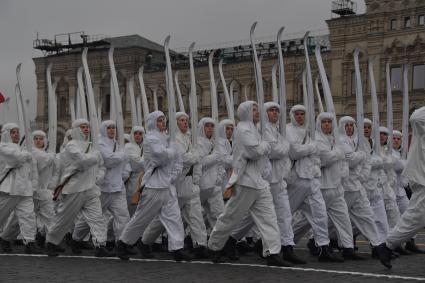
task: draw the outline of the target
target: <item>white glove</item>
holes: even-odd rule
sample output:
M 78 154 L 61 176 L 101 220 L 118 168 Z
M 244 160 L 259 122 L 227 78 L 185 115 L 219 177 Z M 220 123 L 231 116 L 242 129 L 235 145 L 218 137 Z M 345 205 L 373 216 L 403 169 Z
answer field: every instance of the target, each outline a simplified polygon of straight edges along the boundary
M 262 152 L 266 155 L 268 155 L 271 151 L 271 144 L 270 146 L 269 142 L 263 141 L 261 141 L 259 146 Z
M 32 155 L 28 152 L 24 152 L 23 155 L 23 160 L 27 162 L 31 161 L 32 159 Z

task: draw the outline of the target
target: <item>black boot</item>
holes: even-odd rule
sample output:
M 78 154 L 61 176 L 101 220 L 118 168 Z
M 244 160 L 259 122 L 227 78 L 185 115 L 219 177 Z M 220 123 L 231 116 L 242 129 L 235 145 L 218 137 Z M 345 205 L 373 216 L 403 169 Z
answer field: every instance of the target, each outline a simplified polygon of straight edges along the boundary
M 179 249 L 172 252 L 172 254 L 174 258 L 174 260 L 178 262 L 183 261 L 189 261 L 193 260 L 193 257 L 185 251 L 183 249 Z
M 266 258 L 263 255 L 263 247 L 262 240 L 260 239 L 258 239 L 255 243 L 254 247 L 255 253 L 256 251 L 261 258 Z
M 94 248 L 94 247 L 91 242 L 87 241 L 81 241 L 80 243 L 79 241 L 79 246 L 81 250 L 93 250 Z
M 0 239 L 1 247 L 3 252 L 13 252 L 13 249 L 12 249 L 10 241 L 5 240 L 1 238 Z
M 377 247 L 376 252 L 380 261 L 383 265 L 389 269 L 393 268 L 392 267 L 391 262 L 392 250 L 387 247 L 385 243 L 382 243 Z
M 59 255 L 58 251 L 57 250 L 57 246 L 55 244 L 48 242 L 46 244 L 46 254 L 50 257 L 55 257 Z
M 205 246 L 199 246 L 197 247 L 192 249 L 193 254 L 196 259 L 204 259 L 208 258 L 207 249 Z
M 190 235 L 187 235 L 184 240 L 184 245 L 186 250 L 190 250 L 194 249 L 193 243 L 192 239 Z
M 236 248 L 237 240 L 230 236 L 227 241 L 223 249 L 224 254 L 232 261 L 239 260 L 239 256 Z
M 425 251 L 421 249 L 416 245 L 415 240 L 413 237 L 410 241 L 406 242 L 405 249 L 413 253 L 418 254 L 425 254 Z
M 148 259 L 155 258 L 155 257 L 152 252 L 151 246 L 149 245 L 143 244 L 143 243 L 140 238 L 139 241 L 137 243 L 137 248 L 139 251 L 142 258 Z
M 294 264 L 306 264 L 307 262 L 296 255 L 293 250 L 293 246 L 289 245 L 285 246 L 282 246 L 281 251 L 282 249 L 282 254 L 283 260 L 290 262 Z
M 67 246 L 70 246 L 72 238 L 72 234 L 68 232 L 68 233 L 65 234 L 64 239 Z
M 208 253 L 209 251 L 209 256 L 212 262 L 215 263 L 224 263 L 224 262 L 221 258 L 221 253 L 222 253 L 221 251 L 217 251 L 209 250 Z
M 45 247 L 45 241 L 46 239 L 44 235 L 43 235 L 39 232 L 37 232 L 36 237 L 36 242 L 39 248 L 44 249 Z
M 116 256 L 123 260 L 129 260 L 129 256 L 127 250 L 127 245 L 123 242 L 120 240 L 116 243 L 115 248 L 115 252 Z
M 311 255 L 316 256 L 320 255 L 319 254 L 319 248 L 317 247 L 315 242 L 313 238 L 309 239 L 309 240 L 307 244 L 308 249 Z
M 401 246 L 398 246 L 394 251 L 398 253 L 400 255 L 411 255 L 413 254 L 409 251 L 405 249 Z
M 319 247 L 319 254 L 318 261 L 321 262 L 344 262 L 344 259 L 334 254 L 329 251 L 329 247 L 326 245 Z
M 343 255 L 344 260 L 366 260 L 366 258 L 362 256 L 355 252 L 354 248 L 343 248 L 342 257 Z
M 248 241 L 242 240 L 240 241 L 238 241 L 236 245 L 236 248 L 239 254 L 240 255 L 244 255 L 248 253 L 253 252 L 254 248 L 254 246 L 252 242 L 250 244 Z
M 95 247 L 95 257 L 114 257 L 116 253 L 110 252 L 106 249 L 106 246 L 97 246 L 99 247 Z
M 115 247 L 115 241 L 107 241 L 106 244 L 106 249 L 109 251 L 113 251 L 113 250 Z
M 25 245 L 25 249 L 24 250 L 26 254 L 40 254 L 43 252 L 36 246 L 35 242 L 30 242 Z
M 81 254 L 82 252 L 81 248 L 80 247 L 80 242 L 73 239 L 72 238 L 69 242 L 69 245 L 73 254 Z
M 282 258 L 281 258 L 279 254 L 270 254 L 270 255 L 266 257 L 267 261 L 267 265 L 270 266 L 290 267 L 291 267 L 291 265 L 284 262 Z

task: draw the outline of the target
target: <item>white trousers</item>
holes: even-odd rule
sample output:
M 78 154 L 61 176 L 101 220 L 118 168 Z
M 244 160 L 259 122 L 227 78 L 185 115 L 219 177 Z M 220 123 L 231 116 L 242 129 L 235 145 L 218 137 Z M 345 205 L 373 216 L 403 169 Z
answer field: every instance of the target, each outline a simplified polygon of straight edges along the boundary
M 400 218 L 396 225 L 389 233 L 388 237 L 386 241 L 387 246 L 392 249 L 398 246 L 402 243 L 408 240 L 414 236 L 419 231 L 424 228 L 425 222 L 425 186 L 411 182 L 410 185 L 412 191 L 412 195 L 407 209 Z
M 376 246 L 382 243 L 379 240 L 378 234 L 374 218 L 373 212 L 371 207 L 365 190 L 363 189 L 356 191 L 345 191 L 344 196 L 347 204 L 350 217 L 352 224 L 368 239 L 372 246 Z
M 222 191 L 221 187 L 215 186 L 216 187 L 205 189 L 200 189 L 200 201 L 206 215 L 210 227 L 214 227 L 215 224 L 218 218 L 224 209 L 224 203 Z
M 138 205 L 134 214 L 126 225 L 120 237 L 120 240 L 129 245 L 135 244 L 140 237 L 142 237 L 149 224 L 157 217 L 160 222 L 167 228 L 171 231 L 168 224 L 174 225 L 173 231 L 184 231 L 179 209 L 170 209 L 171 207 L 178 208 L 178 205 L 176 199 L 175 190 L 174 192 L 174 197 L 171 188 L 155 189 L 145 187 Z M 184 236 L 184 232 L 173 235 L 172 232 L 170 234 L 177 239 L 179 236 L 181 240 L 176 241 L 176 246 L 180 246 L 179 242 L 181 241 L 181 247 L 183 246 Z M 169 246 L 169 249 L 174 247 Z
M 383 197 L 382 190 L 376 190 L 366 190 L 367 194 L 373 213 L 373 217 L 376 225 L 378 236 L 378 242 L 384 242 L 388 235 L 389 228 L 387 216 L 387 213 L 385 209 L 385 205 Z
M 60 196 L 58 208 L 46 237 L 46 241 L 58 245 L 62 240 L 65 234 L 74 226 L 74 223 L 79 213 L 90 228 L 93 242 L 95 246 L 104 245 L 106 241 L 106 237 L 107 227 L 102 213 L 101 202 L 100 202 L 98 189 L 97 188 L 72 194 L 63 194 Z
M 347 205 L 344 196 L 344 190 L 341 185 L 338 188 L 322 189 L 321 192 L 326 205 L 327 214 L 331 222 L 333 229 L 331 230 L 335 231 L 338 241 L 341 246 L 345 248 L 353 248 L 353 232 Z M 309 231 L 310 227 L 306 217 L 294 218 L 294 226 L 293 224 L 294 233 L 298 237 L 294 240 L 298 241 Z M 304 216 L 303 214 L 300 215 Z
M 109 228 L 111 222 L 113 234 L 106 239 L 109 240 L 118 239 L 130 218 L 129 213 L 127 206 L 126 196 L 126 192 L 123 190 L 119 192 L 109 193 L 101 192 L 100 199 L 104 221 Z M 80 214 L 75 224 L 73 235 L 73 239 L 79 241 L 83 240 L 86 235 L 90 232 L 90 228 L 86 221 L 85 222 L 84 215 Z
M 170 190 L 170 196 L 168 200 L 161 210 L 159 215 L 156 215 L 152 221 L 143 232 L 142 241 L 145 244 L 149 245 L 155 243 L 156 240 L 160 235 L 165 227 L 168 237 L 168 247 L 169 251 L 173 251 L 181 249 L 184 247 L 184 228 L 181 216 L 180 211 L 176 190 L 174 186 L 171 186 L 169 192 Z
M 34 210 L 35 212 L 37 229 L 41 234 L 45 235 L 47 232 L 52 223 L 54 215 L 54 201 L 51 199 L 46 200 L 42 200 L 34 199 Z
M 229 236 L 235 227 L 246 214 L 249 213 L 260 232 L 263 242 L 263 255 L 280 253 L 281 244 L 276 214 L 273 203 L 273 199 L 269 189 L 264 189 L 260 190 L 237 185 L 233 188 L 234 194 L 226 204 L 224 211 L 219 217 L 211 233 L 208 244 L 209 249 L 216 251 L 222 250 Z
M 0 192 L 0 226 L 5 225 L 1 234 L 0 233 L 0 237 L 6 240 L 12 240 L 16 239 L 16 229 L 15 225 L 10 224 L 6 224 L 7 221 L 13 222 L 12 218 L 14 217 L 10 218 L 11 213 L 14 212 L 16 217 L 19 224 L 20 231 L 25 243 L 31 242 L 35 240 L 36 228 L 36 222 L 35 218 L 33 198 L 30 196 L 16 196 L 10 195 L 6 193 Z
M 193 242 L 194 246 L 202 246 L 206 247 L 207 243 L 207 234 L 205 225 L 202 214 L 202 210 L 200 202 L 199 187 L 194 185 L 191 182 L 185 185 L 191 186 L 191 193 L 188 198 L 186 194 L 179 194 L 183 196 L 178 198 L 178 203 L 180 210 L 181 216 L 183 221 L 186 225 Z M 146 243 L 145 241 L 152 242 L 152 239 L 156 239 L 166 230 L 159 219 L 155 218 L 155 220 L 151 222 L 145 231 L 143 235 L 143 242 Z M 179 197 L 178 189 L 177 187 L 177 194 Z
M 397 222 L 400 217 L 400 214 L 397 203 L 396 198 L 384 198 L 385 210 L 386 210 L 388 225 L 389 223 L 389 228 L 391 229 L 395 226 Z
M 406 194 L 405 188 L 399 187 L 396 196 L 396 200 L 400 215 L 401 216 L 407 209 L 409 204 L 409 200 Z
M 286 188 L 286 183 L 283 182 L 279 183 L 270 184 L 270 190 L 272 194 L 277 220 L 278 225 L 280 233 L 281 244 L 284 246 L 294 246 L 294 235 L 292 227 L 292 215 L 288 195 Z M 248 233 L 254 225 L 253 217 L 248 213 L 242 220 L 236 229 L 234 229 L 231 235 L 235 239 L 239 240 L 248 234 Z
M 328 224 L 328 219 L 325 202 L 320 189 L 320 179 L 309 179 L 297 178 L 293 183 L 288 186 L 288 193 L 290 206 L 292 214 L 297 210 L 301 210 L 304 215 L 307 219 L 311 226 L 316 243 L 318 246 L 329 245 Z M 299 237 L 294 230 L 294 238 L 296 239 Z

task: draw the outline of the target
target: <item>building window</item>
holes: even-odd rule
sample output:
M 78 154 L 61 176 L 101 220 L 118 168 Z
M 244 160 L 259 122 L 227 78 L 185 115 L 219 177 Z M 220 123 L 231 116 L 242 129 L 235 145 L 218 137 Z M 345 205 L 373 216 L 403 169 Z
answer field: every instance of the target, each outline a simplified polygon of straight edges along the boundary
M 421 14 L 423 15 L 419 15 L 418 18 L 418 26 L 424 26 L 425 24 L 425 15 Z
M 404 27 L 406 28 L 410 28 L 411 26 L 411 21 L 410 17 L 405 17 L 404 20 Z
M 393 66 L 395 67 L 391 67 L 391 82 L 392 90 L 395 91 L 401 91 L 402 89 L 402 68 L 399 66 Z
M 396 30 L 397 28 L 397 20 L 395 19 L 391 19 L 390 24 L 390 29 L 392 30 Z
M 415 90 L 421 89 L 425 89 L 425 65 L 423 64 L 419 65 L 414 65 L 413 68 L 413 72 L 412 89 Z

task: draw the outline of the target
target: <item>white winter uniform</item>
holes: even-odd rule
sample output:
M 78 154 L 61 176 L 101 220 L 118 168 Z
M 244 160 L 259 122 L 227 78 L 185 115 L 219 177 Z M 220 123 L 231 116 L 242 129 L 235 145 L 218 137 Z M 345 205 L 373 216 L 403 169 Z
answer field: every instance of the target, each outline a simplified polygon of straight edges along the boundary
M 317 246 L 329 245 L 328 228 L 328 217 L 324 200 L 320 190 L 320 161 L 316 154 L 316 147 L 315 143 L 308 143 L 306 135 L 306 130 L 304 126 L 300 126 L 295 120 L 294 115 L 296 111 L 306 111 L 304 106 L 300 105 L 296 105 L 291 108 L 290 113 L 291 122 L 287 126 L 286 132 L 290 146 L 289 157 L 293 160 L 293 164 L 288 182 L 288 192 L 290 205 L 292 213 L 300 209 L 311 225 Z M 298 237 L 294 230 L 296 240 Z
M 144 127 L 136 126 L 132 128 L 130 136 L 130 142 L 125 145 L 124 150 L 126 154 L 129 158 L 129 162 L 127 166 L 129 170 L 129 175 L 125 181 L 127 202 L 130 206 L 131 198 L 137 188 L 137 183 L 139 176 L 139 174 L 143 171 L 144 167 L 143 147 L 142 144 L 137 144 L 134 139 L 134 132 L 141 132 L 144 136 L 145 132 Z
M 160 221 L 166 229 L 169 237 L 169 250 L 177 250 L 183 248 L 184 234 L 184 230 L 177 199 L 176 191 L 173 184 L 181 170 L 176 170 L 177 166 L 177 145 L 169 144 L 167 135 L 159 130 L 156 126 L 157 119 L 166 116 L 160 111 L 154 111 L 148 115 L 147 128 L 147 133 L 143 142 L 145 165 L 145 173 L 142 181 L 143 191 L 135 213 L 125 227 L 119 239 L 126 244 L 133 245 L 142 235 L 145 239 L 145 244 L 152 244 L 146 240 L 151 237 L 144 235 L 145 230 L 152 221 Z
M 280 233 L 281 244 L 284 246 L 291 246 L 295 245 L 294 240 L 294 235 L 292 227 L 292 216 L 289 201 L 286 181 L 290 173 L 292 164 L 289 158 L 289 150 L 290 146 L 288 141 L 279 133 L 278 126 L 279 125 L 266 122 L 264 140 L 270 143 L 271 151 L 269 155 L 269 159 L 271 163 L 272 169 L 271 173 L 270 190 L 272 194 Z M 254 224 L 254 222 L 250 214 L 248 214 L 248 219 L 242 220 L 240 225 L 232 233 L 232 238 L 239 239 L 246 235 L 247 233 Z M 279 104 L 272 102 L 268 102 L 264 104 L 264 106 L 266 112 L 273 107 L 280 109 Z
M 192 148 L 190 131 L 183 133 L 177 128 L 176 138 L 176 142 L 179 146 L 179 153 L 181 156 L 183 164 L 183 169 L 176 182 L 176 192 L 177 190 L 178 203 L 183 221 L 186 223 L 192 238 L 194 245 L 202 246 L 206 246 L 207 242 L 207 234 L 205 225 L 202 214 L 199 192 L 199 187 L 194 185 L 192 178 L 194 164 L 199 161 L 199 156 L 195 149 Z M 165 230 L 159 219 L 154 219 L 145 231 L 143 241 L 145 244 L 145 241 L 151 243 L 160 236 L 160 234 Z M 182 115 L 188 117 L 186 113 L 180 112 L 176 112 L 176 119 L 179 119 Z
M 252 110 L 255 102 L 251 101 L 246 101 L 239 105 L 237 113 L 240 121 L 234 134 L 233 151 L 233 173 L 230 179 L 228 186 L 235 185 L 233 189 L 233 195 L 227 203 L 223 212 L 219 217 L 211 233 L 208 244 L 209 249 L 217 251 L 222 249 L 230 234 L 235 227 L 246 214 L 250 213 L 254 221 L 260 232 L 263 242 L 263 254 L 276 254 L 280 252 L 281 244 L 277 219 L 268 183 L 262 178 L 261 173 L 263 169 L 266 156 L 270 153 L 270 146 L 268 142 L 262 141 L 259 133 L 256 127 L 253 123 Z
M 224 209 L 224 205 L 220 180 L 218 178 L 219 172 L 223 165 L 225 156 L 215 145 L 215 135 L 209 140 L 205 135 L 204 128 L 206 123 L 211 123 L 215 124 L 214 120 L 210 118 L 204 117 L 199 121 L 197 129 L 198 131 L 198 139 L 197 150 L 201 161 L 194 166 L 194 179 L 199 180 L 200 196 L 201 204 L 207 216 L 208 222 L 212 228 L 215 224 L 217 219 Z M 192 221 L 198 222 L 200 219 L 193 219 Z
M 216 150 L 222 154 L 224 161 L 219 165 L 218 172 L 218 186 L 222 188 L 220 189 L 224 192 L 226 188 L 225 188 L 228 181 L 230 177 L 232 170 L 232 162 L 233 158 L 232 153 L 232 146 L 227 138 L 226 133 L 226 126 L 235 126 L 233 120 L 227 119 L 223 119 L 219 124 L 216 133 L 217 133 L 216 138 Z
M 52 153 L 48 153 L 43 149 L 36 148 L 34 143 L 32 151 L 33 156 L 37 163 L 38 175 L 38 187 L 34 193 L 34 206 L 38 230 L 43 234 L 45 234 L 53 219 L 54 213 L 54 203 L 52 199 L 53 190 L 55 189 L 56 183 L 52 178 L 55 170 L 56 154 Z M 47 145 L 46 134 L 42 131 L 34 131 L 31 136 L 43 136 L 45 146 Z
M 402 175 L 402 171 L 403 171 L 407 161 L 401 158 L 401 147 L 397 149 L 395 147 L 392 152 L 393 157 L 395 158 L 394 169 L 397 175 L 397 182 L 396 199 L 400 214 L 401 216 L 405 212 L 409 204 L 409 200 L 406 194 L 406 190 L 404 189 L 408 184 L 407 179 Z M 393 131 L 393 136 L 397 136 L 402 138 L 402 133 L 396 130 Z
M 9 170 L 10 172 L 0 185 L 0 227 L 6 224 L 12 212 L 16 215 L 19 225 L 21 234 L 26 243 L 34 241 L 36 232 L 36 223 L 34 210 L 33 195 L 34 190 L 38 187 L 38 177 L 36 163 L 31 154 L 25 150 L 20 148 L 19 144 L 13 143 L 9 132 L 14 129 L 19 129 L 19 126 L 13 123 L 8 123 L 2 127 L 0 147 L 0 181 L 4 178 Z M 5 240 L 13 240 L 16 235 L 14 225 L 11 222 L 4 227 L 0 237 Z
M 387 145 L 381 145 L 381 154 L 383 161 L 383 176 L 384 182 L 382 182 L 383 186 L 383 194 L 388 223 L 390 229 L 395 226 L 397 222 L 400 217 L 400 212 L 399 212 L 396 200 L 397 182 L 397 175 L 394 169 L 396 159 L 388 153 Z M 380 127 L 380 131 L 389 135 L 388 129 L 385 127 Z
M 348 176 L 349 171 L 347 163 L 344 161 L 345 154 L 341 146 L 336 143 L 334 132 L 338 130 L 337 126 L 334 122 L 335 117 L 332 113 L 323 112 L 317 117 L 316 128 L 316 134 L 317 154 L 319 155 L 321 163 L 321 174 L 320 178 L 321 188 L 321 192 L 325 201 L 327 214 L 336 230 L 338 240 L 341 246 L 345 248 L 353 248 L 353 232 L 347 205 L 344 198 L 344 189 L 341 184 L 342 177 Z M 307 231 L 309 228 L 308 222 L 297 217 L 294 223 L 294 230 L 298 236 L 298 231 Z M 322 132 L 321 123 L 323 119 L 328 119 L 332 120 L 332 131 L 329 135 Z
M 115 140 L 108 137 L 107 134 L 107 128 L 110 126 L 115 126 L 115 121 L 107 120 L 101 123 L 100 129 L 101 137 L 99 141 L 99 148 L 106 170 L 103 180 L 100 184 L 101 192 L 100 199 L 102 207 L 102 212 L 105 219 L 105 223 L 108 223 L 111 216 L 113 217 L 112 224 L 115 239 L 119 238 L 125 225 L 130 220 L 129 212 L 127 206 L 126 193 L 122 177 L 124 166 L 128 163 L 128 158 L 124 151 L 124 149 L 117 144 Z M 74 227 L 73 236 L 74 239 L 80 241 L 89 233 L 89 227 L 81 216 L 79 218 Z M 112 241 L 114 237 L 109 237 L 107 241 Z
M 365 139 L 364 143 L 365 143 L 367 158 L 363 163 L 363 167 L 360 176 L 360 180 L 366 191 L 371 207 L 373 211 L 373 215 L 377 229 L 379 242 L 383 242 L 386 238 L 389 230 L 389 228 L 383 195 L 383 169 L 383 162 L 381 156 L 375 153 L 372 148 L 373 143 L 371 139 Z M 372 125 L 372 120 L 365 118 L 363 123 Z
M 424 142 L 425 132 L 425 107 L 422 107 L 413 112 L 410 118 L 410 122 L 413 132 L 412 144 L 409 151 L 407 162 L 402 174 L 408 179 L 412 191 L 412 195 L 407 209 L 400 218 L 396 225 L 389 233 L 386 243 L 389 248 L 394 248 L 398 246 L 403 242 L 409 239 L 425 226 L 425 162 L 425 146 Z
M 350 215 L 351 222 L 370 242 L 374 247 L 381 243 L 379 239 L 377 230 L 372 210 L 365 190 L 360 182 L 362 166 L 362 162 L 366 159 L 367 154 L 362 151 L 356 151 L 356 147 L 355 143 L 357 134 L 357 130 L 355 126 L 355 121 L 352 117 L 344 116 L 339 120 L 339 128 L 342 144 L 342 148 L 345 153 L 345 162 L 347 162 L 349 167 L 349 176 L 342 179 L 342 185 L 345 191 L 344 195 Z M 345 126 L 348 123 L 354 123 L 354 134 L 350 137 L 346 135 Z
M 79 126 L 83 124 L 90 124 L 86 119 L 78 119 L 73 122 L 72 129 L 72 140 L 66 144 L 63 151 L 60 156 L 63 170 L 60 183 L 63 184 L 68 177 L 73 175 L 67 184 L 63 187 L 56 213 L 46 237 L 46 241 L 51 243 L 57 245 L 61 242 L 64 236 L 72 227 L 77 216 L 80 215 L 89 226 L 93 242 L 95 246 L 105 245 L 106 239 L 106 225 L 102 213 L 101 203 L 99 198 L 100 190 L 96 183 L 103 178 L 104 172 L 102 167 L 103 161 L 100 152 L 95 149 L 86 139 Z

